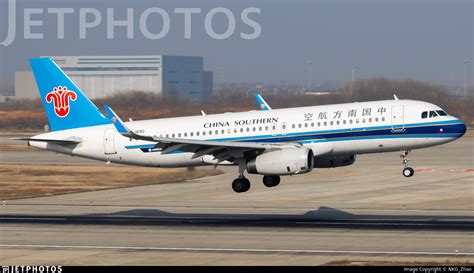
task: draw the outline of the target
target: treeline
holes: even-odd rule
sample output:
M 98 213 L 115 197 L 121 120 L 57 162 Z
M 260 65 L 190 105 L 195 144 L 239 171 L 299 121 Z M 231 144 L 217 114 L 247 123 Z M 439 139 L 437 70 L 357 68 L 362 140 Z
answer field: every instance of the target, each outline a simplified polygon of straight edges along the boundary
M 262 94 L 273 109 L 282 108 L 362 101 L 393 99 L 394 93 L 401 99 L 423 100 L 438 105 L 451 114 L 460 118 L 473 125 L 474 117 L 473 96 L 474 90 L 469 90 L 468 95 L 458 94 L 448 91 L 445 87 L 412 80 L 392 80 L 384 78 L 375 78 L 366 80 L 360 80 L 337 90 L 330 90 L 328 95 L 311 95 L 298 92 L 285 93 L 281 92 L 263 92 Z M 200 115 L 202 110 L 209 114 L 252 110 L 259 109 L 252 91 L 246 91 L 222 90 L 219 94 L 206 102 L 191 102 L 177 98 L 162 98 L 154 93 L 136 92 L 121 93 L 110 97 L 93 100 L 100 109 L 105 104 L 111 105 L 115 111 L 125 119 L 131 118 L 135 120 L 154 118 L 161 118 L 177 116 Z M 14 100 L 0 103 L 0 127 L 1 131 L 12 130 L 41 130 L 47 122 L 41 102 L 37 100 Z

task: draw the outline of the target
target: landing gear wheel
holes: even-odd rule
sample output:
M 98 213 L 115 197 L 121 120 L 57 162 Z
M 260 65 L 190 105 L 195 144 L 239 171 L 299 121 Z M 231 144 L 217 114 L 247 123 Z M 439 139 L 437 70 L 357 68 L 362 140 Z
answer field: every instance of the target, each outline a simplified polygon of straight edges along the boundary
M 407 167 L 403 169 L 403 175 L 406 177 L 410 177 L 414 175 L 414 169 L 410 167 Z
M 279 185 L 280 181 L 280 177 L 278 176 L 269 176 L 265 175 L 263 178 L 263 184 L 268 187 L 274 187 L 278 185 Z
M 410 152 L 411 151 L 407 150 L 399 156 L 402 158 L 402 163 L 404 166 L 403 172 L 402 172 L 405 177 L 410 177 L 414 175 L 414 169 L 408 166 L 408 164 L 409 160 L 408 155 Z
M 232 187 L 235 192 L 240 193 L 248 191 L 250 188 L 250 182 L 248 179 L 244 178 L 238 178 L 234 180 L 232 184 Z

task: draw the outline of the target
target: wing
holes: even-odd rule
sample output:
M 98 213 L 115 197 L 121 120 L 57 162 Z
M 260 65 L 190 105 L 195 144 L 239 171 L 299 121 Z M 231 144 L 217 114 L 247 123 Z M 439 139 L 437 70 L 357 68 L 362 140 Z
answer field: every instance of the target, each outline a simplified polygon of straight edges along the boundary
M 155 136 L 149 136 L 137 134 L 130 130 L 108 105 L 103 105 L 108 114 L 111 118 L 118 132 L 125 137 L 152 142 L 156 142 L 155 148 L 162 148 L 162 154 L 168 154 L 177 150 L 194 153 L 193 158 L 197 158 L 206 155 L 213 155 L 218 164 L 223 161 L 227 161 L 234 162 L 239 159 L 255 157 L 257 155 L 262 153 L 267 150 L 287 148 L 290 147 L 301 147 L 299 143 L 294 144 L 290 143 L 280 144 L 269 143 L 249 142 L 217 141 L 186 139 L 166 138 Z

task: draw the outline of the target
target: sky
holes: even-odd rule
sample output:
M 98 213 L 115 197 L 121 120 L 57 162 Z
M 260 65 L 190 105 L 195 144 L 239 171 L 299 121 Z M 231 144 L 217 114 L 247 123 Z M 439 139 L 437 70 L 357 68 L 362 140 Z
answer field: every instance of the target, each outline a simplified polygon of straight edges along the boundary
M 254 1 L 234 0 L 176 1 L 114 0 L 95 1 L 87 0 L 0 0 L 0 41 L 4 41 L 12 26 L 9 22 L 9 2 L 16 2 L 15 40 L 7 46 L 0 44 L 0 90 L 13 86 L 15 70 L 29 70 L 28 58 L 49 55 L 181 55 L 204 56 L 205 68 L 214 72 L 215 83 L 225 82 L 306 84 L 308 80 L 308 60 L 310 60 L 312 84 L 320 84 L 330 81 L 342 82 L 351 80 L 351 66 L 355 67 L 356 78 L 368 78 L 378 76 L 400 79 L 408 78 L 453 86 L 462 86 L 465 73 L 471 83 L 474 37 L 474 0 L 316 0 L 312 1 L 292 0 L 268 0 Z M 169 31 L 159 39 L 151 39 L 143 34 L 140 21 L 146 11 L 155 8 L 163 9 L 169 16 Z M 112 8 L 115 19 L 126 19 L 127 8 L 133 8 L 133 39 L 128 39 L 125 27 L 113 28 L 114 39 L 107 39 L 107 8 Z M 80 39 L 80 9 L 96 8 L 103 19 L 97 27 L 87 29 L 86 39 Z M 228 28 L 228 17 L 221 11 L 210 17 L 209 12 L 223 9 L 230 11 L 235 21 L 235 30 L 222 39 L 214 39 L 206 27 L 206 18 L 211 17 L 211 30 L 218 34 L 224 34 Z M 43 34 L 41 39 L 31 39 L 25 36 L 25 15 L 32 9 L 43 9 L 42 13 L 31 15 L 32 20 L 41 21 L 43 25 L 30 27 L 30 33 Z M 64 16 L 64 38 L 58 39 L 58 22 L 56 14 L 48 13 L 47 8 L 71 8 L 73 13 Z M 187 39 L 185 33 L 184 15 L 175 12 L 177 8 L 201 8 L 200 12 L 191 16 L 191 37 Z M 163 21 L 157 12 L 147 17 L 146 28 L 151 33 L 157 33 L 163 28 Z M 242 11 L 249 10 L 260 10 L 248 13 L 246 22 L 242 17 Z M 244 39 L 240 33 L 250 35 L 254 37 Z

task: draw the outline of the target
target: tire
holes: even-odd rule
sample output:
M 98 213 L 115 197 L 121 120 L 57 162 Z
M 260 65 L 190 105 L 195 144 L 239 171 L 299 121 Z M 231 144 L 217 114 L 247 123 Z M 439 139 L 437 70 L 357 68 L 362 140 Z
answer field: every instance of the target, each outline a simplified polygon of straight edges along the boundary
M 406 177 L 410 177 L 414 175 L 414 169 L 410 167 L 406 167 L 408 168 L 404 168 L 402 173 L 404 173 L 402 174 Z
M 240 193 L 248 191 L 250 188 L 250 182 L 248 179 L 244 178 L 238 178 L 234 180 L 232 184 L 232 187 L 235 192 Z
M 278 176 L 269 176 L 265 175 L 263 178 L 263 184 L 267 187 L 274 187 L 278 185 L 279 185 L 280 181 L 280 177 Z

